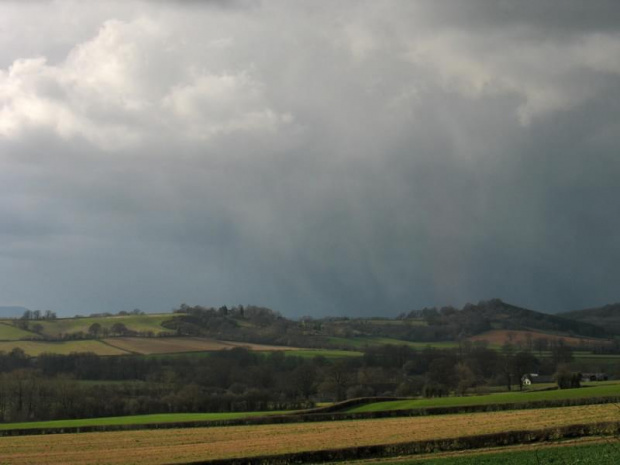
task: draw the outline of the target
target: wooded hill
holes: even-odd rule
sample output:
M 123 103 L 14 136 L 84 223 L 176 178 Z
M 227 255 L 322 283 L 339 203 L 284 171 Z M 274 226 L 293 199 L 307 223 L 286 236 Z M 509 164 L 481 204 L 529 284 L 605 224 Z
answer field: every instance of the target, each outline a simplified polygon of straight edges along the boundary
M 351 341 L 359 341 L 361 346 L 364 340 L 383 338 L 386 344 L 390 339 L 415 342 L 443 342 L 458 341 L 493 330 L 533 331 L 557 336 L 610 339 L 616 336 L 613 332 L 591 323 L 542 313 L 513 306 L 497 299 L 467 305 L 460 310 L 452 307 L 426 308 L 402 314 L 397 319 L 363 318 L 325 318 L 319 319 L 303 318 L 299 321 L 290 320 L 267 308 L 257 307 L 210 308 L 182 306 L 175 311 L 174 317 L 162 324 L 180 335 L 207 336 L 224 339 L 307 347 L 337 347 L 350 346 Z
M 567 344 L 587 346 L 593 349 L 620 334 L 613 326 L 604 327 L 597 325 L 598 321 L 608 322 L 617 307 L 581 311 L 561 316 L 542 313 L 514 306 L 497 299 L 466 305 L 460 310 L 452 307 L 428 308 L 406 312 L 394 319 L 382 318 L 319 318 L 304 317 L 299 320 L 289 319 L 268 308 L 255 306 L 241 306 L 216 308 L 182 305 L 169 314 L 157 314 L 125 313 L 121 315 L 99 314 L 87 317 L 57 318 L 52 313 L 26 312 L 22 318 L 0 322 L 0 339 L 6 341 L 29 340 L 68 341 L 101 340 L 114 347 L 115 338 L 156 338 L 182 336 L 211 338 L 217 340 L 295 347 L 335 349 L 358 349 L 372 345 L 407 343 L 411 345 L 442 344 L 446 347 L 468 339 L 483 341 L 487 335 L 490 343 L 500 346 L 505 341 L 502 332 L 511 332 L 510 336 L 521 335 L 526 331 L 529 339 L 547 337 L 551 340 L 565 336 Z
M 591 324 L 600 327 L 604 327 L 616 334 L 620 334 L 620 303 L 616 303 L 614 304 L 609 304 L 602 307 L 593 308 L 560 313 L 558 316 L 572 320 Z

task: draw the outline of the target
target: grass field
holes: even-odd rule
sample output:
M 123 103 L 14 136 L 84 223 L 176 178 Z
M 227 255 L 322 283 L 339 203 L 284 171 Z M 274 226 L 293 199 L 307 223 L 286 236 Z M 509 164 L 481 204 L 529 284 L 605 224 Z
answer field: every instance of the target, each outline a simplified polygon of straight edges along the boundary
M 530 410 L 427 417 L 296 424 L 160 430 L 9 437 L 0 438 L 0 456 L 4 462 L 17 465 L 46 463 L 81 464 L 151 464 L 174 463 L 231 457 L 241 457 L 377 444 L 390 444 L 419 440 L 445 438 L 518 430 L 523 428 L 538 429 L 581 423 L 592 423 L 618 420 L 618 408 L 614 405 L 595 405 L 583 407 L 567 407 L 558 409 Z
M 369 320 L 365 320 L 366 325 L 367 324 L 381 326 L 427 326 L 427 322 L 422 319 L 407 319 L 403 320 L 395 319 L 371 319 Z
M 17 347 L 21 348 L 27 354 L 33 356 L 37 356 L 43 353 L 53 353 L 65 355 L 75 352 L 92 352 L 98 355 L 125 355 L 129 353 L 121 349 L 109 346 L 100 341 L 94 340 L 84 340 L 82 341 L 48 342 L 40 341 L 0 341 L 0 351 L 8 352 Z
M 620 354 L 594 354 L 590 352 L 582 352 L 574 351 L 574 358 L 577 360 L 583 359 L 595 361 L 611 361 L 616 362 L 620 361 Z
M 141 332 L 146 332 L 150 331 L 156 335 L 165 332 L 171 331 L 161 326 L 161 323 L 172 318 L 172 314 L 145 314 L 141 315 L 113 316 L 105 317 L 64 318 L 53 320 L 44 320 L 38 321 L 43 327 L 43 334 L 55 338 L 62 337 L 62 335 L 80 332 L 88 333 L 88 330 L 92 324 L 98 323 L 104 328 L 110 328 L 116 323 L 123 323 L 130 330 Z
M 491 404 L 527 402 L 549 400 L 575 399 L 593 397 L 620 396 L 620 384 L 605 383 L 600 385 L 575 389 L 540 391 L 507 392 L 461 397 L 450 397 L 423 399 L 404 400 L 377 402 L 358 406 L 345 410 L 349 412 L 366 412 L 423 408 L 427 407 L 444 406 L 486 405 Z
M 43 353 L 52 353 L 65 355 L 75 352 L 92 352 L 98 355 L 108 356 L 133 354 L 144 355 L 156 355 L 193 352 L 204 353 L 241 347 L 245 347 L 251 350 L 262 352 L 284 351 L 288 353 L 298 355 L 297 348 L 293 347 L 265 345 L 248 343 L 223 341 L 205 338 L 183 337 L 154 337 L 150 338 L 128 337 L 117 337 L 98 340 L 61 341 L 57 342 L 45 341 L 26 341 L 22 340 L 8 341 L 0 341 L 0 351 L 8 352 L 17 347 L 21 348 L 28 355 L 37 356 Z M 345 351 L 319 351 L 299 351 L 299 356 L 305 356 L 310 357 L 315 355 L 336 356 L 336 352 L 342 352 L 348 355 L 361 355 L 361 353 L 349 353 Z M 343 353 L 337 356 L 345 356 Z
M 329 359 L 341 358 L 350 357 L 360 357 L 364 354 L 362 352 L 350 350 L 340 350 L 318 349 L 301 349 L 293 351 L 287 351 L 286 354 L 288 356 L 294 356 L 306 358 L 311 358 L 319 356 L 322 356 Z
M 9 322 L 0 322 L 0 341 L 11 341 L 23 339 L 37 339 L 41 337 L 35 333 L 28 331 L 23 330 L 14 326 Z
M 140 415 L 113 417 L 82 419 L 58 420 L 34 422 L 6 423 L 0 423 L 0 430 L 26 429 L 45 428 L 63 428 L 93 426 L 124 425 L 139 425 L 184 422 L 237 419 L 242 418 L 273 415 L 288 413 L 291 411 L 270 411 L 268 412 L 244 412 L 222 413 L 183 413 L 161 414 Z
M 614 465 L 620 462 L 620 442 L 616 439 L 609 439 L 587 438 L 581 440 L 564 442 L 560 444 L 550 444 L 524 445 L 484 450 L 462 451 L 406 458 L 344 462 L 339 462 L 340 464 L 357 465 L 365 464 L 390 465 L 494 465 L 498 464 L 509 465 L 544 465 L 559 464 L 570 465 L 574 464 L 587 465 Z
M 361 349 L 368 346 L 390 345 L 405 345 L 412 348 L 421 349 L 428 347 L 440 348 L 442 349 L 458 347 L 458 343 L 450 341 L 442 342 L 418 342 L 406 341 L 392 338 L 367 336 L 360 336 L 358 337 L 345 338 L 343 337 L 330 337 L 327 339 L 329 343 Z
M 349 357 L 360 357 L 364 354 L 362 352 L 345 350 L 311 349 L 296 348 L 281 346 L 260 346 L 255 344 L 249 346 L 242 343 L 237 343 L 241 347 L 252 347 L 261 354 L 266 355 L 275 352 L 281 352 L 288 357 L 294 356 L 304 358 L 312 358 L 320 356 L 330 359 L 335 359 Z M 197 357 L 209 357 L 214 351 L 203 351 L 201 352 L 193 352 L 163 353 L 146 355 L 149 357 L 161 358 L 186 356 Z

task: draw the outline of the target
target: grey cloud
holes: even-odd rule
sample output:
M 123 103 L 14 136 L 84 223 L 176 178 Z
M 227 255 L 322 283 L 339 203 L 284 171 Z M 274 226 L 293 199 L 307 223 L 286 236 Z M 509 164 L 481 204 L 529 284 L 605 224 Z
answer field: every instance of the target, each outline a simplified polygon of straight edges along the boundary
M 467 27 L 489 29 L 511 26 L 543 31 L 548 35 L 553 34 L 572 34 L 585 31 L 606 32 L 617 32 L 620 13 L 614 0 L 604 0 L 593 3 L 588 3 L 577 0 L 568 0 L 559 4 L 552 0 L 526 0 L 518 3 L 500 0 L 474 0 L 462 3 L 457 0 L 438 2 L 430 0 L 425 0 L 417 4 L 423 5 L 429 17 L 438 22 L 446 22 Z
M 0 184 L 3 245 L 0 249 L 0 291 L 9 304 L 85 313 L 133 308 L 164 311 L 182 302 L 210 305 L 253 303 L 271 306 L 287 314 L 395 314 L 414 307 L 462 303 L 495 297 L 545 311 L 603 304 L 618 299 L 613 278 L 618 255 L 617 153 L 619 117 L 617 52 L 620 41 L 610 19 L 620 10 L 607 2 L 589 11 L 589 25 L 577 24 L 572 2 L 547 21 L 537 5 L 515 7 L 511 2 L 410 2 L 241 2 L 232 8 L 180 2 L 110 3 L 88 12 L 77 2 L 56 2 L 37 12 L 14 6 L 13 21 L 31 15 L 47 34 L 32 36 L 24 47 L 1 33 L 0 116 Z M 41 56 L 49 60 L 10 80 L 11 64 Z M 545 47 L 538 47 L 531 32 L 549 28 Z M 69 13 L 85 23 L 48 22 Z M 62 40 L 49 44 L 55 28 L 63 28 Z

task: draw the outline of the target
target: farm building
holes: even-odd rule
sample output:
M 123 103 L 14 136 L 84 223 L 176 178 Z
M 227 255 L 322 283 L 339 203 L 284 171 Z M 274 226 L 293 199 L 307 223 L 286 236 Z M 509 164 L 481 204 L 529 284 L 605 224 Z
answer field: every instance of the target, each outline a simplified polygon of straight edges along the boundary
M 544 375 L 540 375 L 536 373 L 531 373 L 529 374 L 524 374 L 522 377 L 522 382 L 524 386 L 528 386 L 533 384 L 550 383 L 556 382 L 552 376 Z

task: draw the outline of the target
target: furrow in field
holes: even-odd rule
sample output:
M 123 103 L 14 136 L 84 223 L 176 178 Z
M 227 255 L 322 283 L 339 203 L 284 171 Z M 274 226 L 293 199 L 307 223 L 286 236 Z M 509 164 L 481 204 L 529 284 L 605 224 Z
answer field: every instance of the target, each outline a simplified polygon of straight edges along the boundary
M 0 456 L 4 462 L 14 464 L 64 463 L 69 464 L 147 464 L 178 463 L 217 458 L 250 456 L 368 445 L 385 444 L 529 429 L 540 429 L 575 424 L 618 421 L 620 413 L 616 405 L 587 406 L 443 416 L 435 417 L 401 418 L 284 425 L 272 425 L 124 432 L 75 434 L 0 438 Z

